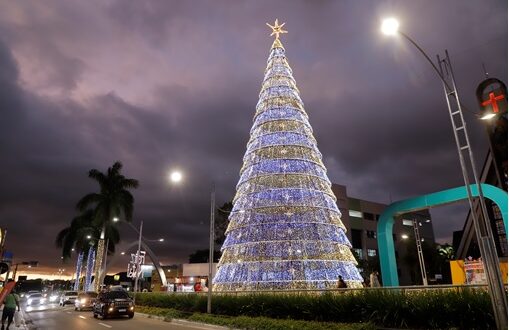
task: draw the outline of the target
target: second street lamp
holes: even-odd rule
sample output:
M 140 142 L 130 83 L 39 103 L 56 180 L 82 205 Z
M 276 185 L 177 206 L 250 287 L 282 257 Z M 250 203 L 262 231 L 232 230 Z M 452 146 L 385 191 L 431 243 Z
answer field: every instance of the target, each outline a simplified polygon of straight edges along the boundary
M 382 24 L 382 32 L 387 35 L 400 35 L 416 47 L 432 67 L 442 82 L 451 121 L 463 177 L 467 194 L 477 240 L 483 261 L 491 300 L 498 329 L 507 329 L 507 299 L 498 262 L 498 258 L 493 237 L 491 226 L 481 186 L 477 172 L 476 165 L 470 144 L 466 123 L 463 116 L 462 107 L 459 97 L 452 68 L 447 50 L 445 60 L 437 56 L 439 69 L 433 62 L 424 50 L 409 36 L 399 30 L 399 23 L 394 18 L 385 20 Z M 477 219 L 472 190 L 470 183 L 470 176 L 465 158 L 469 159 L 470 171 L 474 179 L 478 194 L 478 199 L 481 209 L 482 221 Z

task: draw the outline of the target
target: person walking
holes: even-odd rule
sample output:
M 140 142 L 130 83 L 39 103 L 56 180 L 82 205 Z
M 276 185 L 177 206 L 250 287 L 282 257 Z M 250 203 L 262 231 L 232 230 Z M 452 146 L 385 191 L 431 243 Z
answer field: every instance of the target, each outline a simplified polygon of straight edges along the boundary
M 19 313 L 20 309 L 19 300 L 18 296 L 13 289 L 9 295 L 7 295 L 4 301 L 4 305 L 1 322 L 1 330 L 4 330 L 4 324 L 7 319 L 7 327 L 6 329 L 8 330 L 10 326 L 13 321 L 14 315 L 16 311 L 16 306 Z
M 378 279 L 378 273 L 377 271 L 373 271 L 370 275 L 370 285 L 372 288 L 377 287 L 381 287 L 380 283 Z
M 338 278 L 337 288 L 347 288 L 347 286 L 341 275 L 339 275 Z

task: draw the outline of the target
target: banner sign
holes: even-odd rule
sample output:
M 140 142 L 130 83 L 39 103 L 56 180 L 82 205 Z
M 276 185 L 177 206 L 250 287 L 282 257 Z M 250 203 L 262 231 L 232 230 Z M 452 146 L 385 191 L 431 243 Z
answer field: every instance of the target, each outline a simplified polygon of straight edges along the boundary
M 141 273 L 141 267 L 145 262 L 145 256 L 146 252 L 144 251 L 139 251 L 139 255 L 136 253 L 131 254 L 131 260 L 129 264 L 128 265 L 127 273 L 127 277 L 135 279 L 139 277 Z

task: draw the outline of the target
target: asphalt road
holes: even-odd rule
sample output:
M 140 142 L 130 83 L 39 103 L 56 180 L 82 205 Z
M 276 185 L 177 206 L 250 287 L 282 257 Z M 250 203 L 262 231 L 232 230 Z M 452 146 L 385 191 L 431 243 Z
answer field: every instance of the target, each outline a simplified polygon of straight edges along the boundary
M 70 306 L 65 307 L 61 307 L 57 305 L 45 305 L 47 306 L 26 309 L 25 314 L 32 322 L 27 324 L 29 329 L 59 330 L 62 329 L 85 330 L 93 330 L 97 329 L 102 330 L 110 329 L 135 330 L 154 329 L 177 330 L 204 329 L 218 329 L 215 327 L 204 326 L 193 324 L 185 325 L 166 322 L 160 320 L 147 318 L 140 315 L 135 315 L 133 319 L 123 318 L 101 320 L 103 319 L 94 319 L 91 311 L 74 311 L 74 308 Z

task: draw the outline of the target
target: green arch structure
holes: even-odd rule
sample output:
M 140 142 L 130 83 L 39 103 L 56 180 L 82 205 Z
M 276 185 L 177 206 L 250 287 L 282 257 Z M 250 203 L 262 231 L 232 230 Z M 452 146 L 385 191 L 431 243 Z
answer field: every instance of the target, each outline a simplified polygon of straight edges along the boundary
M 380 217 L 377 227 L 377 237 L 382 278 L 384 286 L 399 286 L 399 280 L 397 270 L 393 237 L 393 226 L 395 217 L 404 214 L 460 201 L 468 198 L 466 186 L 450 189 L 400 201 L 395 202 L 389 205 L 383 212 Z M 500 209 L 502 215 L 506 233 L 508 232 L 508 197 L 507 192 L 497 187 L 487 184 L 481 184 L 484 197 L 489 199 L 495 203 Z M 476 197 L 479 195 L 477 187 L 474 184 L 470 186 L 472 195 Z

